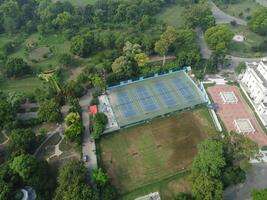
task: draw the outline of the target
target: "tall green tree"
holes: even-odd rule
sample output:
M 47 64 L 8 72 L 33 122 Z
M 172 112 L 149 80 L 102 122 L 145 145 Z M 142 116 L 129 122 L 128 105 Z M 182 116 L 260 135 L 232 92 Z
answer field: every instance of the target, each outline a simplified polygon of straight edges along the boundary
M 15 78 L 27 75 L 27 74 L 31 73 L 31 69 L 27 63 L 21 58 L 15 58 L 11 57 L 7 60 L 6 65 L 6 76 L 10 78 L 11 77 L 15 77 Z
M 66 136 L 70 141 L 80 143 L 84 128 L 81 121 L 80 114 L 76 112 L 77 113 L 72 112 L 70 113 L 69 113 L 65 119 L 65 123 L 67 127 L 66 128 L 64 133 Z
M 227 50 L 234 35 L 234 34 L 227 26 L 223 25 L 216 25 L 216 26 L 209 28 L 205 33 L 205 39 L 209 47 L 217 52 L 227 53 L 226 52 Z
M 251 18 L 248 23 L 250 29 L 253 31 L 262 35 L 266 35 L 267 33 L 267 8 L 263 7 L 260 8 L 256 10 L 252 13 Z
M 162 64 L 164 67 L 166 59 L 166 54 L 167 54 L 170 47 L 176 40 L 177 38 L 177 32 L 175 28 L 170 26 L 168 26 L 165 32 L 161 35 L 160 40 L 158 40 L 155 44 L 155 51 L 161 55 L 163 56 L 163 62 Z
M 10 156 L 14 157 L 15 156 L 22 154 L 31 153 L 35 150 L 37 143 L 37 138 L 33 130 L 29 129 L 13 129 L 9 137 L 8 149 Z
M 60 106 L 55 99 L 49 99 L 51 100 L 46 100 L 40 104 L 40 106 L 38 110 L 38 116 L 42 121 L 51 122 L 58 122 L 60 121 L 62 116 L 61 113 Z

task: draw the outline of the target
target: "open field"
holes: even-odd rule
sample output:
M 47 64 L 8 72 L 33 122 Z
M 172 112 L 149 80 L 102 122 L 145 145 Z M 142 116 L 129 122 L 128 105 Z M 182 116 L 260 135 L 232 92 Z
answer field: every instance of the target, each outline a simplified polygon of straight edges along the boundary
M 101 159 L 104 167 L 112 178 L 112 182 L 118 190 L 119 194 L 125 194 L 133 191 L 137 189 L 173 176 L 184 170 L 189 169 L 193 158 L 197 151 L 197 145 L 211 134 L 216 132 L 208 111 L 204 106 L 195 110 L 176 114 L 170 117 L 166 118 L 155 119 L 150 123 L 122 130 L 112 134 L 104 136 L 100 141 Z
M 225 12 L 233 16 L 246 20 L 248 16 L 250 16 L 252 12 L 260 7 L 262 7 L 254 0 L 242 0 L 237 3 L 231 4 L 227 4 L 229 5 L 217 3 L 217 1 L 214 1 L 214 4 L 215 2 L 217 6 Z
M 184 25 L 185 19 L 184 21 L 183 13 L 186 9 L 186 8 L 180 5 L 172 5 L 170 6 L 165 8 L 157 15 L 157 19 L 162 21 L 168 24 L 176 27 L 180 27 Z
M 0 89 L 7 92 L 21 92 L 30 93 L 34 92 L 35 89 L 40 86 L 41 82 L 42 81 L 38 78 L 36 77 L 27 77 L 29 78 L 17 79 L 8 80 L 0 84 Z
M 249 30 L 249 28 L 245 26 L 241 26 L 239 25 L 235 26 L 227 25 L 235 34 L 237 34 L 245 36 L 245 41 L 243 42 L 237 42 L 232 40 L 232 41 L 229 48 L 229 54 L 234 55 L 232 56 L 249 57 L 257 57 L 257 53 L 258 54 L 261 56 L 267 54 L 267 52 L 256 52 L 252 51 L 252 47 L 258 46 L 266 40 L 267 40 L 267 37 L 262 36 L 255 33 Z

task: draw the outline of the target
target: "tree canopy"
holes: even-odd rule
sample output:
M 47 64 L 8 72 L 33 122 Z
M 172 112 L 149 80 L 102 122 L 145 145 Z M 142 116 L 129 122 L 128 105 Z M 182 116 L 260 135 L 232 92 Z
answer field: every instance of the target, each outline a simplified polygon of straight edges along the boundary
M 262 35 L 266 35 L 267 33 L 267 8 L 263 7 L 260 8 L 256 10 L 252 13 L 251 18 L 248 23 L 250 29 L 253 31 Z

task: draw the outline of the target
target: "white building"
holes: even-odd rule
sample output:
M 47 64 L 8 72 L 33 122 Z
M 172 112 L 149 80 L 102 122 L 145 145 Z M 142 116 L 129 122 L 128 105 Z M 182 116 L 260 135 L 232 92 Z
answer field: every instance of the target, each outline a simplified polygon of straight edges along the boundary
M 258 62 L 247 62 L 246 65 L 247 67 L 242 79 L 241 82 L 248 94 L 251 98 L 253 102 L 256 109 L 261 116 L 267 120 L 267 59 L 263 59 L 262 61 Z

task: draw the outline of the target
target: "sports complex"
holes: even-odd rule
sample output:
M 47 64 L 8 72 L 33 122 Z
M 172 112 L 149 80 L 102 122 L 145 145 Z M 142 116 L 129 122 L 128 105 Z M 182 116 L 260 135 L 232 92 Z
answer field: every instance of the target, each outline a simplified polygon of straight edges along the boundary
M 100 111 L 106 113 L 109 120 L 107 127 L 113 133 L 103 135 L 99 143 L 100 157 L 101 163 L 112 179 L 112 183 L 116 188 L 122 200 L 131 200 L 148 193 L 158 191 L 163 199 L 173 199 L 176 193 L 180 191 L 180 188 L 189 188 L 184 183 L 183 179 L 192 164 L 192 160 L 197 152 L 197 145 L 205 139 L 216 132 L 212 119 L 206 106 L 200 106 L 208 103 L 206 94 L 193 80 L 190 76 L 190 71 L 185 68 L 181 70 L 173 70 L 166 72 L 123 82 L 117 85 L 108 88 L 106 95 L 100 96 Z M 153 190 L 150 188 L 153 184 Z
M 125 81 L 118 85 L 108 88 L 107 92 L 107 96 L 115 118 L 119 128 L 122 128 L 131 126 L 148 121 L 156 117 L 168 115 L 171 113 L 178 112 L 194 108 L 197 106 L 207 103 L 203 93 L 188 75 L 186 69 L 182 69 L 184 70 L 172 71 L 162 74 L 156 74 L 152 76 L 135 80 Z

